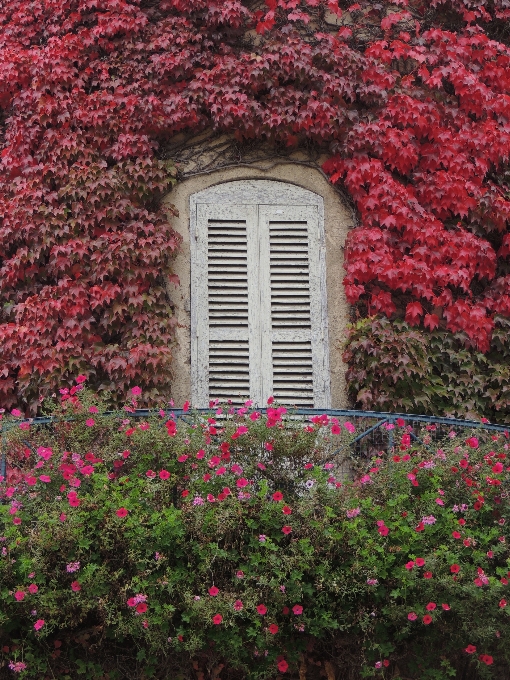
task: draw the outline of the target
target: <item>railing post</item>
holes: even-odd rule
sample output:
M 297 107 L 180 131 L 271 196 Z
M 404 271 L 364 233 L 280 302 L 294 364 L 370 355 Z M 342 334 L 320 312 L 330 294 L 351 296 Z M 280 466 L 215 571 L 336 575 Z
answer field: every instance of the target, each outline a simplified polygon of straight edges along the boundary
M 390 425 L 394 425 L 393 426 L 392 428 L 388 430 L 389 434 L 388 442 L 389 452 L 392 452 L 394 447 L 394 432 L 395 420 L 393 416 L 390 416 L 388 419 Z

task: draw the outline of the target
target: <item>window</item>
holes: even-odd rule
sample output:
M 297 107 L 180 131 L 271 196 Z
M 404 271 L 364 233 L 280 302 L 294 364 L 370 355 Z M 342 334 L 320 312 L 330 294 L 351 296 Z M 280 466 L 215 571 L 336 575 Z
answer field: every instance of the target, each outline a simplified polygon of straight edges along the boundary
M 251 398 L 256 406 L 262 406 L 271 394 L 281 403 L 305 407 L 327 408 L 330 404 L 325 277 L 323 204 L 321 197 L 307 190 L 282 182 L 263 180 L 245 180 L 217 185 L 192 196 L 190 200 L 191 232 L 191 347 L 192 404 L 198 407 L 207 407 L 210 400 L 231 398 L 237 404 Z

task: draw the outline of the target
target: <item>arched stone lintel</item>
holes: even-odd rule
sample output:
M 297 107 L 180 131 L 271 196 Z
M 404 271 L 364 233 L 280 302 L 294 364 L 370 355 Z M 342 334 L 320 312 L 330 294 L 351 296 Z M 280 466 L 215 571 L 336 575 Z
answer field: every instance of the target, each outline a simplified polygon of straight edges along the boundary
M 170 284 L 168 288 L 177 319 L 176 342 L 174 349 L 174 377 L 170 393 L 177 406 L 190 399 L 191 391 L 190 318 L 190 197 L 211 187 L 238 180 L 251 180 L 264 179 L 287 183 L 321 196 L 324 200 L 326 252 L 326 278 L 328 309 L 329 343 L 331 380 L 331 402 L 333 408 L 345 408 L 347 404 L 345 377 L 346 366 L 342 360 L 341 344 L 345 337 L 345 331 L 349 318 L 349 310 L 342 283 L 343 275 L 343 248 L 348 231 L 353 225 L 353 218 L 349 207 L 343 204 L 334 188 L 318 170 L 299 164 L 282 162 L 266 170 L 254 167 L 236 167 L 193 176 L 177 184 L 165 198 L 164 203 L 175 206 L 179 213 L 178 218 L 168 214 L 173 227 L 182 235 L 181 249 L 172 264 L 172 270 L 179 277 L 180 286 L 175 288 Z

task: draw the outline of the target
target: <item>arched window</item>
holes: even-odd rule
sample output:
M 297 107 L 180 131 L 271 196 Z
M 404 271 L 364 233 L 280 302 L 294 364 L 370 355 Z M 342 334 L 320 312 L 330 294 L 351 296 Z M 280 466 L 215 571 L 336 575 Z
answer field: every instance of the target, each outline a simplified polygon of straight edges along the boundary
M 198 407 L 207 407 L 211 400 L 232 398 L 235 404 L 251 398 L 256 406 L 263 406 L 271 394 L 281 403 L 306 407 L 327 408 L 330 404 L 329 355 L 328 349 L 323 198 L 312 192 L 284 182 L 264 180 L 240 180 L 217 185 L 195 194 L 190 199 L 191 277 L 191 374 L 192 404 Z

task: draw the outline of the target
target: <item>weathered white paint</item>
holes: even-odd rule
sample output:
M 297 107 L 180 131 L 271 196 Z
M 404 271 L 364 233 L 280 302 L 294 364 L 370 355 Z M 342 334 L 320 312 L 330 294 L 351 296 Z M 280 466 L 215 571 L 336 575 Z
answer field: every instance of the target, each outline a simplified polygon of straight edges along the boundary
M 330 390 L 323 198 L 310 191 L 287 183 L 264 180 L 240 180 L 210 187 L 190 197 L 191 279 L 191 390 L 193 406 L 208 406 L 210 399 L 232 397 L 242 401 L 248 397 L 261 406 L 271 393 L 284 403 L 328 408 L 331 404 Z M 249 352 L 249 396 L 247 390 L 246 358 Z

